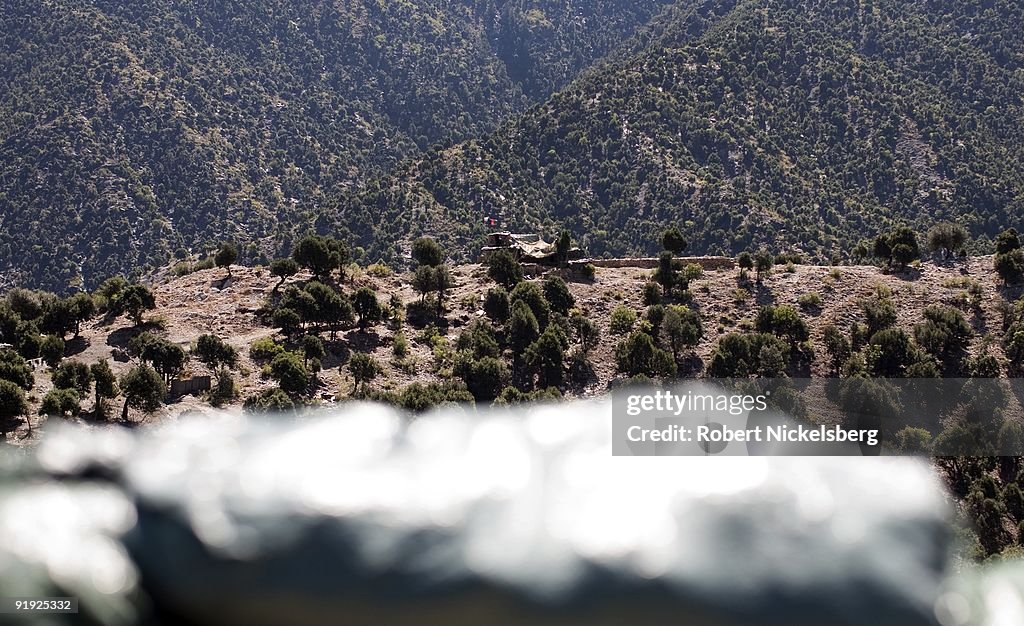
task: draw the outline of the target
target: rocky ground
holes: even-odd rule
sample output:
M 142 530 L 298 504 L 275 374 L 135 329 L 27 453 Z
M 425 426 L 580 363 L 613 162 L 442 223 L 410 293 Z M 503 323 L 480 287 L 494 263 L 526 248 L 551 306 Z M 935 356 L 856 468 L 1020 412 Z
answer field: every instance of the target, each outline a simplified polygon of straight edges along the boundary
M 779 266 L 759 286 L 738 280 L 737 270 L 709 271 L 691 284 L 693 303 L 703 318 L 705 337 L 687 364 L 685 375 L 699 375 L 722 334 L 747 327 L 762 304 L 789 304 L 797 307 L 800 296 L 813 292 L 819 294 L 822 306 L 802 312 L 812 330 L 812 339 L 820 347 L 822 330 L 830 322 L 845 330 L 862 316 L 857 302 L 875 292 L 880 284 L 891 288 L 899 311 L 899 326 L 909 329 L 920 320 L 923 307 L 940 302 L 962 307 L 977 333 L 970 350 L 978 351 L 987 332 L 1001 336 L 1002 322 L 999 303 L 1018 298 L 1020 289 L 1005 290 L 992 270 L 992 257 L 979 257 L 954 264 L 924 263 L 901 274 L 890 274 L 875 266 Z M 146 315 L 148 328 L 187 348 L 203 333 L 214 333 L 235 346 L 241 358 L 235 376 L 240 392 L 235 404 L 272 383 L 262 377 L 260 366 L 249 358 L 249 345 L 257 339 L 278 334 L 260 323 L 256 312 L 267 302 L 277 281 L 265 268 L 234 267 L 229 280 L 222 269 L 204 270 L 179 278 L 162 278 L 154 286 L 158 307 Z M 416 340 L 419 330 L 406 326 L 414 367 L 397 367 L 391 352 L 395 329 L 384 323 L 364 333 L 355 329 L 339 335 L 320 375 L 316 401 L 327 405 L 352 393 L 352 380 L 343 366 L 351 349 L 373 353 L 386 371 L 372 383 L 377 389 L 397 389 L 415 380 L 426 381 L 436 378 L 430 346 Z M 576 394 L 589 395 L 601 394 L 615 375 L 614 348 L 620 338 L 608 332 L 609 315 L 616 306 L 626 305 L 642 313 L 642 288 L 651 271 L 632 268 L 599 268 L 594 281 L 569 283 L 578 307 L 601 326 L 602 340 L 591 356 L 598 380 Z M 80 338 L 68 341 L 67 358 L 89 362 L 108 358 L 117 374 L 125 372 L 132 364 L 113 359 L 137 331 L 128 319 L 122 318 L 107 322 L 98 319 L 84 325 Z M 482 314 L 482 295 L 493 285 L 480 265 L 465 265 L 452 268 L 457 285 L 448 301 L 448 338 L 453 342 L 463 327 Z M 349 292 L 362 285 L 373 286 L 384 303 L 395 293 L 408 303 L 419 297 L 408 283 L 409 275 L 359 271 L 347 278 L 343 288 Z M 173 420 L 185 413 L 211 410 L 203 397 L 186 396 L 173 401 L 154 416 L 131 412 L 128 419 L 134 424 Z M 32 441 L 48 418 L 36 415 L 6 435 L 10 442 Z M 51 386 L 49 373 L 40 368 L 30 397 L 35 407 Z M 825 352 L 819 348 L 810 374 L 823 377 L 829 373 Z M 966 304 L 966 288 L 973 282 L 980 284 L 983 296 L 977 305 Z M 183 377 L 210 373 L 202 363 L 192 359 Z M 122 399 L 117 399 L 112 414 L 119 418 Z M 92 407 L 91 397 L 82 403 L 85 410 Z M 992 352 L 1003 356 L 997 340 Z M 288 282 L 308 279 L 300 274 Z

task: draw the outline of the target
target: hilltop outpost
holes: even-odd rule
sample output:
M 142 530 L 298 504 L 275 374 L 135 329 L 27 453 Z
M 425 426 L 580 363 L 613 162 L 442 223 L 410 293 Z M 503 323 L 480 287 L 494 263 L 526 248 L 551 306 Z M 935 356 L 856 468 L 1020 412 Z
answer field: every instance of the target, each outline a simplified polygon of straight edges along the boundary
M 528 271 L 532 270 L 531 266 L 558 266 L 558 252 L 556 244 L 544 240 L 536 233 L 519 234 L 503 231 L 488 234 L 485 245 L 481 250 L 479 262 L 486 265 L 496 251 L 507 250 Z M 659 259 L 654 257 L 586 258 L 583 250 L 575 245 L 568 248 L 567 261 L 569 266 L 589 264 L 595 267 L 610 268 L 629 268 L 652 269 L 658 267 Z M 733 258 L 722 256 L 701 256 L 697 257 L 678 257 L 678 261 L 683 265 L 694 264 L 708 271 L 735 269 L 736 262 Z
M 558 247 L 556 243 L 544 241 L 539 234 L 517 234 L 507 231 L 488 233 L 485 246 L 481 249 L 480 262 L 484 263 L 488 262 L 493 254 L 500 250 L 506 250 L 512 253 L 515 259 L 521 263 L 545 265 L 557 265 L 559 260 Z M 583 252 L 578 246 L 570 246 L 566 256 L 569 261 L 583 259 Z

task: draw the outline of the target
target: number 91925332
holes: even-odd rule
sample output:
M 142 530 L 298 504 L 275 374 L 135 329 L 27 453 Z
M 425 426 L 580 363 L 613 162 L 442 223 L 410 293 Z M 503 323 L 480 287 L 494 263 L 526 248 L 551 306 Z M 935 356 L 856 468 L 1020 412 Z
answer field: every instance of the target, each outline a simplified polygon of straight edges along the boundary
M 21 598 L 0 598 L 0 613 L 78 613 L 78 598 L 33 598 L 23 597 Z

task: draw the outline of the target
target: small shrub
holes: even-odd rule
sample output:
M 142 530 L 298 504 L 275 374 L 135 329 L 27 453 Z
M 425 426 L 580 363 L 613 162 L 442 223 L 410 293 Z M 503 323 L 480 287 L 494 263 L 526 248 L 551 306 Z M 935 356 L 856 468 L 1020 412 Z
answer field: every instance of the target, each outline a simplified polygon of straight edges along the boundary
M 810 292 L 801 295 L 798 299 L 798 303 L 802 310 L 809 311 L 819 309 L 821 306 L 822 300 L 820 296 L 817 292 Z
M 626 306 L 618 306 L 611 313 L 609 328 L 610 332 L 617 335 L 625 335 L 631 332 L 637 320 L 637 315 L 633 310 Z
M 389 266 L 382 262 L 378 262 L 373 264 L 372 264 L 366 268 L 366 274 L 372 277 L 379 278 L 388 278 L 394 273 Z
M 649 281 L 644 285 L 643 294 L 643 303 L 648 306 L 660 304 L 662 299 L 662 291 L 657 282 Z
M 255 360 L 260 361 L 270 361 L 278 355 L 284 352 L 284 347 L 269 337 L 266 337 L 255 340 L 250 346 L 250 357 Z
M 405 358 L 408 354 L 410 345 L 408 340 L 402 332 L 396 334 L 394 338 L 392 350 L 395 357 L 399 359 Z

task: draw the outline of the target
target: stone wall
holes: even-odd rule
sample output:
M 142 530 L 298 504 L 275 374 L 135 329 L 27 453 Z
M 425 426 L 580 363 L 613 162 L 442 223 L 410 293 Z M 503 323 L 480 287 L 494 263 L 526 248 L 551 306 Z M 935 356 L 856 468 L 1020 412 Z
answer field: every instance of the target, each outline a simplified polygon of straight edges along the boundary
M 652 269 L 658 267 L 658 259 L 654 257 L 591 259 L 580 261 L 578 263 L 589 263 L 599 268 L 624 268 L 631 267 L 647 269 Z M 676 259 L 684 265 L 691 264 L 696 264 L 709 271 L 734 269 L 736 265 L 734 258 L 715 256 L 703 256 L 701 257 L 680 257 Z

